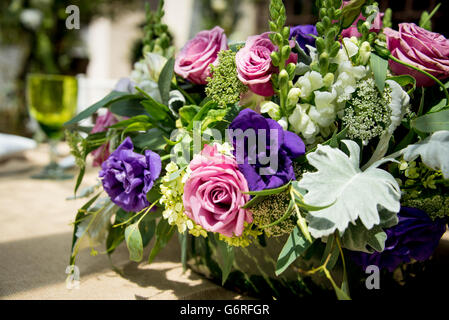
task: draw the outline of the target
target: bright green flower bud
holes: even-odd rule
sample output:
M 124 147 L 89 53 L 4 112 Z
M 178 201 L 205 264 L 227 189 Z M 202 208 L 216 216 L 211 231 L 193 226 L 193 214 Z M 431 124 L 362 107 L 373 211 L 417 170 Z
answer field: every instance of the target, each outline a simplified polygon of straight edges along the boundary
M 286 59 L 287 61 L 290 55 L 291 51 L 291 50 L 290 46 L 286 45 L 282 47 L 281 51 L 281 55 L 282 59 L 286 61 Z
M 277 27 L 275 23 L 272 21 L 269 22 L 270 31 L 274 32 L 277 31 Z
M 279 66 L 280 60 L 279 53 L 275 51 L 273 51 L 270 55 L 272 62 L 273 65 L 275 66 Z
M 285 26 L 282 31 L 283 38 L 285 39 L 289 39 L 290 35 L 290 28 L 286 26 Z
M 288 72 L 284 69 L 279 73 L 279 77 L 278 79 L 280 88 L 282 86 L 287 86 L 289 81 L 289 77 Z
M 323 81 L 325 87 L 330 87 L 334 82 L 334 80 L 335 78 L 333 73 L 328 73 L 324 76 Z
M 324 51 L 325 49 L 325 42 L 323 38 L 322 37 L 318 37 L 315 44 L 318 52 L 320 53 Z

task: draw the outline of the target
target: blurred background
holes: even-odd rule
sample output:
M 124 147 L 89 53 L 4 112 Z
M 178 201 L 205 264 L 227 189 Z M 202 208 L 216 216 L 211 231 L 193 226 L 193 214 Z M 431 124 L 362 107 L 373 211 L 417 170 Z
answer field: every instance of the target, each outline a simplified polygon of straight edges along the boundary
M 78 97 L 78 112 L 99 99 L 112 89 L 119 78 L 128 76 L 140 52 L 143 24 L 145 20 L 145 1 L 155 10 L 159 0 L 1 0 L 0 5 L 0 132 L 31 137 L 38 130 L 38 126 L 31 121 L 27 111 L 25 81 L 28 73 L 38 73 L 78 75 L 79 84 Z M 176 48 L 180 49 L 185 42 L 200 30 L 219 25 L 223 27 L 231 41 L 244 41 L 247 36 L 259 33 L 267 30 L 268 12 L 268 0 L 165 0 L 165 21 L 173 35 Z M 381 12 L 388 7 L 393 9 L 393 19 L 395 26 L 402 21 L 418 22 L 423 10 L 431 11 L 440 1 L 442 5 L 433 20 L 433 29 L 449 37 L 449 0 L 379 0 Z M 311 24 L 316 22 L 316 8 L 312 0 L 285 0 L 288 16 L 288 25 Z M 79 30 L 68 30 L 65 25 L 67 16 L 66 7 L 73 4 L 79 6 L 81 24 Z

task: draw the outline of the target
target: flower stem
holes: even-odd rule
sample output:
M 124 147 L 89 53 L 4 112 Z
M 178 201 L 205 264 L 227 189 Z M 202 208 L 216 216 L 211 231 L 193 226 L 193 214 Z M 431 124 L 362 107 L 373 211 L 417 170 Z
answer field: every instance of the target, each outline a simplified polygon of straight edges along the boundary
M 425 75 L 435 81 L 443 90 L 446 96 L 447 102 L 449 105 L 449 93 L 447 89 L 443 83 L 438 79 L 436 77 L 425 71 L 420 69 L 417 67 L 402 61 L 398 59 L 392 55 L 390 55 L 389 58 L 390 59 L 400 64 L 408 67 Z

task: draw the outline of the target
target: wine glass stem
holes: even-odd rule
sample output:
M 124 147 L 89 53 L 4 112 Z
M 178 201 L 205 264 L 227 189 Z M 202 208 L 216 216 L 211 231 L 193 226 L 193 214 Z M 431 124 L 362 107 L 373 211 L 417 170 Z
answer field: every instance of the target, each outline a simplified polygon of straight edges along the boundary
M 50 166 L 57 166 L 57 160 L 58 154 L 57 150 L 58 140 L 54 139 L 49 139 L 50 153 Z

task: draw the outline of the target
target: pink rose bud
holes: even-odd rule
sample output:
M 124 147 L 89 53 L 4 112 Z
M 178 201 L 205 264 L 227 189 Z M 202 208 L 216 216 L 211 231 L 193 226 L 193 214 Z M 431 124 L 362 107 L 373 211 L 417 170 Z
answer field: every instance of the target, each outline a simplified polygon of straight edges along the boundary
M 441 80 L 449 77 L 449 40 L 437 33 L 431 32 L 412 23 L 403 23 L 399 25 L 399 32 L 389 28 L 385 28 L 384 32 L 387 38 L 387 45 L 393 56 L 402 61 L 419 68 L 431 74 Z M 417 81 L 417 86 L 426 87 L 436 84 L 432 79 L 421 73 L 398 63 L 390 60 L 390 67 L 394 73 L 400 75 L 407 74 L 413 76 Z
M 269 40 L 269 31 L 260 35 L 248 37 L 245 46 L 236 53 L 236 62 L 238 77 L 242 83 L 248 86 L 251 91 L 259 95 L 267 97 L 274 95 L 274 91 L 271 81 L 271 77 L 274 72 L 276 72 L 276 68 L 272 64 L 271 53 L 279 49 Z M 290 56 L 286 64 L 291 63 L 297 63 L 298 56 L 294 53 L 290 53 Z M 291 42 L 291 47 L 294 47 L 294 41 Z
M 237 163 L 234 158 L 219 153 L 216 146 L 212 146 L 206 145 L 200 154 L 195 155 L 189 166 L 192 171 L 184 187 L 183 201 L 186 215 L 206 230 L 212 232 L 217 232 L 229 237 L 242 235 L 244 228 L 244 222 L 252 223 L 252 212 L 241 208 L 250 199 L 249 195 L 242 193 L 249 191 L 247 182 L 244 176 L 238 169 Z
M 223 29 L 217 26 L 211 30 L 201 31 L 192 39 L 188 41 L 179 54 L 176 59 L 174 69 L 177 74 L 193 83 L 203 85 L 207 84 L 206 80 L 210 75 L 210 64 L 216 65 L 218 53 L 219 51 L 228 50 L 227 39 Z

